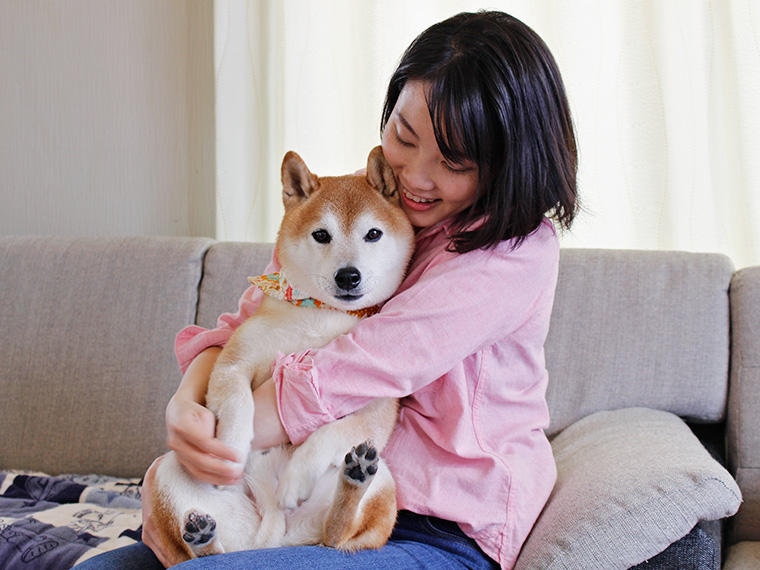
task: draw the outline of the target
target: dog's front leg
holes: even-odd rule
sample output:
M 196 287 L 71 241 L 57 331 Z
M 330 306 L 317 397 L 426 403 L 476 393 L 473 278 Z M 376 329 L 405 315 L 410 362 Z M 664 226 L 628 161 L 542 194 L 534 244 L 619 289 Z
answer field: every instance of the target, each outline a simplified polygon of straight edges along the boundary
M 277 352 L 275 331 L 267 319 L 261 317 L 261 309 L 240 326 L 230 339 L 218 357 L 210 377 L 206 398 L 206 406 L 217 416 L 217 436 L 221 441 L 237 450 L 243 463 L 247 458 L 254 435 L 253 427 L 254 407 L 252 390 L 268 377 L 271 365 Z
M 254 405 L 251 387 L 251 368 L 238 362 L 237 364 L 216 366 L 212 373 L 206 398 L 206 405 L 215 415 L 217 419 L 216 437 L 238 452 L 241 462 L 245 462 L 254 436 L 253 429 Z

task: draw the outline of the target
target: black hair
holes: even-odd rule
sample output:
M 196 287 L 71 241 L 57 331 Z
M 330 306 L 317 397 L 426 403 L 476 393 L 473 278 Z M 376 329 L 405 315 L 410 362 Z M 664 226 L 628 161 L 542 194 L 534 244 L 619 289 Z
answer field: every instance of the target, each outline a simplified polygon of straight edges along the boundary
M 456 230 L 449 248 L 460 253 L 494 246 L 504 240 L 515 239 L 515 247 L 538 228 L 545 215 L 549 215 L 562 228 L 569 229 L 578 207 L 576 180 L 577 150 L 571 115 L 563 83 L 556 63 L 547 46 L 535 32 L 519 20 L 502 12 L 483 11 L 459 14 L 432 26 L 417 37 L 403 55 L 390 81 L 383 109 L 381 132 L 385 127 L 403 88 L 409 80 L 419 80 L 425 83 L 427 102 L 437 143 L 445 159 L 454 163 L 473 161 L 479 168 L 478 187 L 475 202 L 456 217 Z M 484 222 L 473 230 L 466 228 L 482 217 Z

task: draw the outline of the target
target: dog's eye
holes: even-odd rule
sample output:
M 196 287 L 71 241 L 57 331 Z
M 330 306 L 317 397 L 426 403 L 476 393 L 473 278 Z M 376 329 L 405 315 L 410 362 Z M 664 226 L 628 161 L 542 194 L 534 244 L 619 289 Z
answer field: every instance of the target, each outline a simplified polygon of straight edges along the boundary
M 375 242 L 379 240 L 383 234 L 381 230 L 376 228 L 372 228 L 365 236 L 364 240 L 368 242 Z
M 331 239 L 330 234 L 326 230 L 322 229 L 318 229 L 311 234 L 313 238 L 317 243 L 324 244 L 330 243 Z

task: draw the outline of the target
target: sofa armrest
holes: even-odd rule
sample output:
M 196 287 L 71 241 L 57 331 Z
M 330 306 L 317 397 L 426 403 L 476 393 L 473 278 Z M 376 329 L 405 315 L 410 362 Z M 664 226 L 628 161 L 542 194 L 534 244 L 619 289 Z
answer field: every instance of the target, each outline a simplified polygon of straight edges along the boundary
M 760 266 L 738 271 L 733 277 L 730 290 L 731 314 L 731 370 L 727 427 L 727 441 L 729 468 L 736 478 L 744 496 L 744 503 L 733 521 L 732 542 L 746 540 L 760 541 L 760 421 L 760 323 Z
M 650 559 L 690 532 L 699 521 L 720 519 L 735 514 L 741 501 L 740 491 L 730 474 L 712 457 L 682 420 L 671 413 L 641 408 L 629 408 L 615 411 L 595 413 L 569 426 L 552 441 L 558 470 L 557 485 L 517 560 L 516 570 L 551 569 L 623 570 Z

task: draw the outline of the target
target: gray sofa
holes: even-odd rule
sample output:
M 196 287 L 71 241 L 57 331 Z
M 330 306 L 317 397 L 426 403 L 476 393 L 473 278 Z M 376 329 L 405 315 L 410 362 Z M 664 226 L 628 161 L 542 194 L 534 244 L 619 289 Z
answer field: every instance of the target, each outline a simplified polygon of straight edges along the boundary
M 553 416 L 549 431 L 560 471 L 557 487 L 518 560 L 518 569 L 710 568 L 749 569 L 760 565 L 760 267 L 735 272 L 727 257 L 708 254 L 563 249 L 559 282 L 546 353 L 551 379 L 547 396 Z M 220 313 L 234 311 L 248 275 L 259 273 L 269 260 L 272 245 L 215 242 L 204 238 L 59 238 L 1 237 L 0 242 L 0 435 L 0 568 L 64 568 L 99 552 L 139 538 L 139 479 L 152 460 L 165 451 L 164 408 L 181 377 L 173 353 L 174 334 L 189 323 L 212 327 Z

